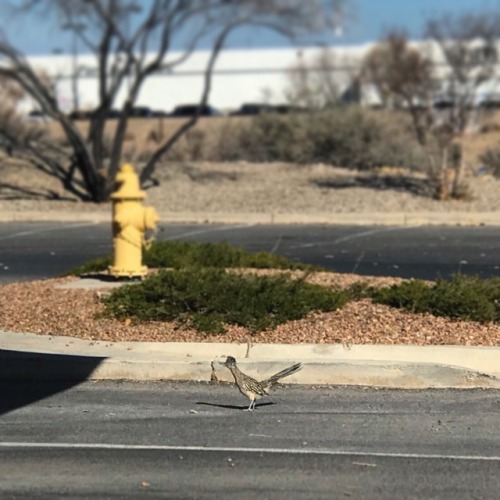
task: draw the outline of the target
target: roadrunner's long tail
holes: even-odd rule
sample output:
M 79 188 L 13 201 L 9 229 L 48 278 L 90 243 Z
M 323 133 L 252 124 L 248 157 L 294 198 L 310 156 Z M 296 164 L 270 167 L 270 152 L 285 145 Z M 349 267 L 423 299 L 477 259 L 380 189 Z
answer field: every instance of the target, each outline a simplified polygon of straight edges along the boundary
M 277 373 L 265 380 L 261 382 L 264 385 L 270 387 L 275 384 L 281 379 L 291 375 L 299 371 L 302 367 L 302 363 L 297 363 Z

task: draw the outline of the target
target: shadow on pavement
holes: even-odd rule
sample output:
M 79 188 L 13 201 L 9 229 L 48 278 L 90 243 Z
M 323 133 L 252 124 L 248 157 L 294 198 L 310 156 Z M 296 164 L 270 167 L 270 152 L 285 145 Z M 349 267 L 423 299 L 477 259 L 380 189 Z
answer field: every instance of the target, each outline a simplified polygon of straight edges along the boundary
M 248 405 L 242 405 L 244 406 L 236 405 L 230 405 L 218 404 L 206 402 L 198 402 L 195 404 L 200 405 L 211 406 L 220 408 L 229 409 L 240 410 L 244 410 L 248 408 Z M 255 408 L 256 408 L 273 405 L 276 403 L 272 402 L 258 403 L 256 403 Z
M 0 354 L 0 415 L 17 409 L 71 388 L 87 380 L 90 375 L 106 357 L 97 357 L 27 352 L 1 349 Z

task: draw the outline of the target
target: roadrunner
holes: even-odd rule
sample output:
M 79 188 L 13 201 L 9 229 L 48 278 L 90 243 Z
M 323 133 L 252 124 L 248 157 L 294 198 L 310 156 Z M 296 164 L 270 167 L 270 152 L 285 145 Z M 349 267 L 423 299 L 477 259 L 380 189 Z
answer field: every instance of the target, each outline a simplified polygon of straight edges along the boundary
M 228 356 L 224 364 L 231 372 L 235 380 L 235 382 L 240 392 L 250 399 L 250 405 L 246 411 L 254 411 L 256 400 L 268 394 L 268 390 L 282 378 L 289 376 L 298 371 L 302 368 L 301 362 L 291 366 L 260 382 L 247 375 L 240 371 L 236 364 L 235 358 L 231 356 Z

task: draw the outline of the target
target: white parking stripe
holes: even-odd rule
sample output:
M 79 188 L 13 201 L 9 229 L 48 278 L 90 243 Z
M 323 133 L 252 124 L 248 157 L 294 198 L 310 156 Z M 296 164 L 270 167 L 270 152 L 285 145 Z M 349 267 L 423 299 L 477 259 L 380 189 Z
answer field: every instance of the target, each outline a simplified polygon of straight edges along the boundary
M 154 451 L 190 451 L 238 453 L 279 454 L 341 456 L 395 458 L 412 459 L 427 459 L 473 461 L 500 461 L 500 456 L 466 455 L 411 453 L 399 453 L 343 450 L 329 449 L 310 449 L 262 448 L 228 447 L 188 446 L 154 445 L 117 444 L 109 443 L 68 443 L 26 442 L 0 442 L 0 448 L 31 449 L 78 449 L 89 450 L 93 449 L 106 450 L 131 450 Z
M 196 235 L 207 234 L 216 232 L 227 231 L 234 229 L 248 228 L 256 225 L 254 224 L 239 224 L 241 225 L 236 225 L 207 228 L 192 231 L 184 233 L 174 236 L 166 238 L 168 240 L 175 240 L 187 237 Z
M 398 226 L 394 227 L 379 227 L 365 231 L 355 233 L 342 237 L 332 240 L 322 240 L 317 242 L 313 242 L 302 244 L 291 245 L 289 248 L 293 249 L 296 248 L 304 248 L 327 245 L 338 244 L 342 243 L 367 236 L 375 235 L 381 233 L 385 233 L 403 230 L 408 230 L 409 228 L 405 226 Z
M 390 232 L 402 230 L 407 230 L 409 227 L 399 226 L 398 227 L 378 228 L 345 236 L 334 240 L 332 243 L 336 244 L 346 242 L 355 239 L 373 235 L 381 233 L 385 233 Z
M 79 223 L 63 225 L 56 225 L 58 226 L 40 228 L 27 231 L 24 231 L 7 235 L 6 236 L 2 236 L 2 240 L 11 239 L 18 237 L 25 236 L 57 230 L 73 229 L 74 228 L 91 226 L 97 224 L 94 222 L 86 222 L 84 223 Z

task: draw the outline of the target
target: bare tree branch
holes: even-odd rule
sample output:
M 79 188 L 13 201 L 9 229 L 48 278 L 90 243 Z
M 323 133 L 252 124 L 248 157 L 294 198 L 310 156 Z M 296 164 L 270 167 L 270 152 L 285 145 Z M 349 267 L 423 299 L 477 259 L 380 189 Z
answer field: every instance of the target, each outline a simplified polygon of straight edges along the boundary
M 162 69 L 171 68 L 188 60 L 201 43 L 211 42 L 211 53 L 205 70 L 203 90 L 200 96 L 198 111 L 156 150 L 140 175 L 143 183 L 151 176 L 158 161 L 196 122 L 203 106 L 208 102 L 214 65 L 229 33 L 241 26 L 260 26 L 279 33 L 291 39 L 320 34 L 331 28 L 330 22 L 345 15 L 342 10 L 354 0 L 223 0 L 152 0 L 145 2 L 130 0 L 52 0 L 48 3 L 35 0 L 11 0 L 17 15 L 38 15 L 41 20 L 54 24 L 57 30 L 64 26 L 95 56 L 99 83 L 99 103 L 92 115 L 88 136 L 84 138 L 73 123 L 59 108 L 53 92 L 38 78 L 25 58 L 6 42 L 0 44 L 0 56 L 4 56 L 5 62 L 0 67 L 0 74 L 15 81 L 29 94 L 47 114 L 60 123 L 73 152 L 72 157 L 68 162 L 66 179 L 75 183 L 74 168 L 81 174 L 85 190 L 93 201 L 105 201 L 109 196 L 115 174 L 120 164 L 129 116 L 144 84 L 149 77 Z M 112 139 L 111 157 L 105 160 L 103 142 L 107 119 L 118 95 L 123 90 L 126 80 L 128 85 L 120 116 Z M 170 52 L 175 40 L 184 40 L 181 54 L 169 59 Z

